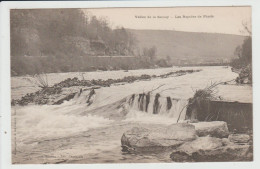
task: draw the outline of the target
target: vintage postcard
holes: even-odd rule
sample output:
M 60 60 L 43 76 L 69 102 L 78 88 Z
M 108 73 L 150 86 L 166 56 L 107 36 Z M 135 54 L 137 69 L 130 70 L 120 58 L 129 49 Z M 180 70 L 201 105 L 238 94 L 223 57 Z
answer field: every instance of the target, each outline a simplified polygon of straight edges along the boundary
M 172 163 L 195 162 L 252 162 L 254 158 L 253 128 L 252 51 L 252 21 L 251 6 L 194 7 L 152 7 L 76 8 L 10 9 L 10 24 L 11 128 L 11 161 L 12 165 L 25 164 L 85 164 L 118 163 Z

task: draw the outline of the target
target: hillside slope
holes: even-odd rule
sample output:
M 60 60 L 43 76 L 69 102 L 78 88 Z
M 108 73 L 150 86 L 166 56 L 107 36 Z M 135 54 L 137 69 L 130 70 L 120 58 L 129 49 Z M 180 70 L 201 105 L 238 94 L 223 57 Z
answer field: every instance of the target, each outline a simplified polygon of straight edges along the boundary
M 140 50 L 142 53 L 142 48 L 156 46 L 157 50 L 157 54 L 159 58 L 165 58 L 169 55 L 173 61 L 182 62 L 186 62 L 201 63 L 210 62 L 227 61 L 234 57 L 234 52 L 237 46 L 242 44 L 245 37 L 243 36 L 226 34 L 212 33 L 205 33 L 185 32 L 166 30 L 136 30 L 130 29 L 128 30 L 136 36 Z

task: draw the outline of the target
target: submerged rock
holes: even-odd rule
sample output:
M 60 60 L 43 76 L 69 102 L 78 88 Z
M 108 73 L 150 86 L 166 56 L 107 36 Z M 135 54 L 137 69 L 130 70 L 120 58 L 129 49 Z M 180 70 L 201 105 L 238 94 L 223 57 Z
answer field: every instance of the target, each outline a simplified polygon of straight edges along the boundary
M 227 123 L 222 121 L 214 121 L 210 122 L 206 122 L 190 123 L 195 126 L 196 134 L 201 137 L 202 136 L 206 136 L 208 135 L 214 137 L 221 138 L 228 137 L 229 133 L 227 125 Z
M 231 143 L 232 142 L 227 143 L 227 139 L 226 138 L 222 139 L 213 137 L 207 137 L 209 136 L 205 137 L 200 137 L 194 141 L 185 143 L 176 149 L 170 156 L 171 159 L 176 162 L 204 162 L 209 161 L 207 162 L 226 161 L 252 161 L 253 157 L 252 148 L 250 145 L 242 145 Z
M 72 99 L 72 97 L 73 99 L 76 94 L 77 93 L 75 93 L 71 93 L 63 97 L 61 97 L 55 102 L 52 104 L 57 104 L 57 105 L 61 104 L 65 101 L 68 101 Z
M 159 128 L 155 130 L 152 130 L 140 127 L 135 127 L 125 132 L 122 137 L 121 140 L 122 147 L 124 151 L 146 152 L 154 152 L 164 150 L 171 148 L 175 148 L 179 146 L 185 142 L 194 140 L 197 138 L 194 126 L 186 123 L 181 123 L 177 124 L 174 124 L 163 128 Z

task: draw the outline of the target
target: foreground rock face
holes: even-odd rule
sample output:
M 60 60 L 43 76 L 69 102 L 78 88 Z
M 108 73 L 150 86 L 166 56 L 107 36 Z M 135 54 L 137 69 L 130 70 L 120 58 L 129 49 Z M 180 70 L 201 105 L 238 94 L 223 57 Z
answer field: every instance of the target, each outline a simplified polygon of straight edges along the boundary
M 151 130 L 144 128 L 139 127 L 135 127 L 128 131 L 124 133 L 121 139 L 121 142 L 123 150 L 127 151 L 144 152 L 154 152 L 163 150 L 171 148 L 175 148 L 188 141 L 191 141 L 196 139 L 197 138 L 194 126 L 186 123 L 181 123 L 183 124 L 174 124 L 169 126 L 165 128 L 159 128 L 155 130 Z
M 253 159 L 252 147 L 249 145 L 241 145 L 230 142 L 225 138 L 223 139 L 211 137 L 206 136 L 208 137 L 200 137 L 194 141 L 185 143 L 176 149 L 170 156 L 171 159 L 176 162 L 204 162 L 209 161 L 207 162 L 228 161 L 252 161 Z
M 215 121 L 213 122 L 183 123 L 174 124 L 164 128 L 159 128 L 155 130 L 152 130 L 140 127 L 135 127 L 128 131 L 124 133 L 121 139 L 122 148 L 126 151 L 142 152 L 151 152 L 155 153 L 160 151 L 164 151 L 171 152 L 170 158 L 175 162 L 207 162 L 230 161 L 253 161 L 253 147 L 251 143 L 252 139 L 249 135 L 245 134 L 229 134 L 226 123 L 219 121 Z
M 222 138 L 228 137 L 229 133 L 227 125 L 227 123 L 222 121 L 213 121 L 211 122 L 207 122 L 191 123 L 191 124 L 195 126 L 196 134 L 200 137 L 204 136 L 208 136 L 208 135 L 213 137 Z

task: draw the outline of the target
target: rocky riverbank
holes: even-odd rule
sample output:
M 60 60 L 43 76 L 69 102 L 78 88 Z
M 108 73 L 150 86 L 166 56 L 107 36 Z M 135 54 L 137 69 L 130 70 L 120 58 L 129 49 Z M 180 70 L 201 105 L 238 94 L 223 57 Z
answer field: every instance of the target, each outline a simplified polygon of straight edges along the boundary
M 246 66 L 241 68 L 242 69 L 234 69 L 234 68 L 232 69 L 233 71 L 238 73 L 240 75 L 236 78 L 236 82 L 239 84 L 252 84 L 252 65 L 250 64 Z
M 170 158 L 175 162 L 197 162 L 232 161 L 253 161 L 253 147 L 252 134 L 239 134 L 229 133 L 226 122 L 218 121 L 214 121 L 212 122 L 184 123 L 179 123 L 171 125 L 167 127 L 150 130 L 145 128 L 135 127 L 125 132 L 121 139 L 122 150 L 124 151 L 138 153 L 156 153 L 164 151 L 170 151 Z
M 14 99 L 11 101 L 12 105 L 22 105 L 22 106 L 30 104 L 37 104 L 41 105 L 46 104 L 61 104 L 64 100 L 68 100 L 72 99 L 75 95 L 76 93 L 80 93 L 83 90 L 91 90 L 96 89 L 102 87 L 109 87 L 109 86 L 118 84 L 122 85 L 128 83 L 132 83 L 136 81 L 149 80 L 156 78 L 164 78 L 176 76 L 181 76 L 187 74 L 202 71 L 200 70 L 180 70 L 178 71 L 170 72 L 166 74 L 158 75 L 150 75 L 144 74 L 140 76 L 127 76 L 123 78 L 119 79 L 95 80 L 80 80 L 76 77 L 67 79 L 50 87 L 45 87 L 38 91 L 33 93 L 29 93 L 24 96 L 20 99 Z

